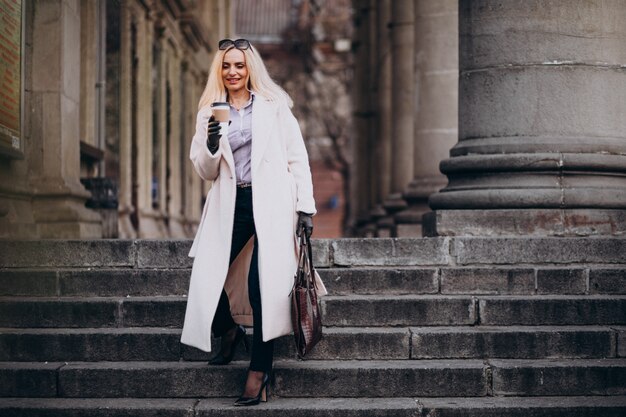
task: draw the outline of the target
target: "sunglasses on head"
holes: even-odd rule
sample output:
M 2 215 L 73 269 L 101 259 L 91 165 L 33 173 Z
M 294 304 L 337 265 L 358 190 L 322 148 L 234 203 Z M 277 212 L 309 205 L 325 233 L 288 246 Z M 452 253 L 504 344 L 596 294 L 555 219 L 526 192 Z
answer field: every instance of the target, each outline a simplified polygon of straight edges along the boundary
M 234 40 L 228 39 L 224 39 L 219 41 L 218 46 L 219 50 L 225 50 L 231 47 L 234 47 L 240 50 L 246 50 L 250 48 L 250 43 L 248 40 L 244 39 L 238 39 Z

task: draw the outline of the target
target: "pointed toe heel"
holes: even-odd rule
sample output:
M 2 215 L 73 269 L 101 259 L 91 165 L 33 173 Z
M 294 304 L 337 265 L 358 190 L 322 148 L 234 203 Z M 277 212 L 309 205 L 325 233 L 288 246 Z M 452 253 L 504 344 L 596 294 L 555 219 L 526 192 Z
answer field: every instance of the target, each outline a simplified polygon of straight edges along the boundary
M 264 373 L 261 386 L 257 396 L 253 397 L 246 397 L 242 396 L 237 399 L 234 404 L 236 406 L 252 406 L 257 405 L 261 402 L 267 402 L 269 397 L 269 386 L 270 378 L 269 373 Z
M 243 341 L 244 346 L 247 352 L 249 352 L 249 343 L 246 337 L 246 332 L 244 326 L 237 326 L 236 330 L 236 334 L 234 339 L 230 347 L 229 354 L 225 356 L 222 351 L 223 349 L 213 358 L 208 361 L 209 365 L 226 365 L 230 363 L 233 359 L 235 355 L 238 345 Z

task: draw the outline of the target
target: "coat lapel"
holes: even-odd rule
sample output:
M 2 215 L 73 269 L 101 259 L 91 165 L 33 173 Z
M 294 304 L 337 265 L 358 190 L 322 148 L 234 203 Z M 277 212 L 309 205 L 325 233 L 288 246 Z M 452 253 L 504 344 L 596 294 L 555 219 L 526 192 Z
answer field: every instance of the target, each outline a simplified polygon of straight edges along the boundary
M 268 101 L 263 97 L 257 94 L 253 102 L 252 121 L 252 145 L 251 168 L 253 174 L 260 164 L 263 154 L 268 142 L 276 120 L 275 114 L 276 108 L 274 104 Z

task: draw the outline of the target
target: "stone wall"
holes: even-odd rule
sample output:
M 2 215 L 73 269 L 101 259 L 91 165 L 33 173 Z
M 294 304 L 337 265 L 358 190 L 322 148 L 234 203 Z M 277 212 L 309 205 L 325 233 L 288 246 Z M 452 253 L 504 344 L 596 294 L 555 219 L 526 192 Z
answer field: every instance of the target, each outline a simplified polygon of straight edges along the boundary
M 80 180 L 108 178 L 119 191 L 115 205 L 119 202 L 119 236 L 124 237 L 187 237 L 192 235 L 200 216 L 203 195 L 207 187 L 191 174 L 192 168 L 187 156 L 194 125 L 198 99 L 204 85 L 213 47 L 230 31 L 230 2 L 226 0 L 187 2 L 123 0 L 97 0 L 86 2 L 67 0 L 52 0 L 43 2 L 23 2 L 25 6 L 24 160 L 0 158 L 0 238 L 95 238 L 103 236 L 101 214 L 84 206 L 91 196 Z M 118 233 L 113 230 L 104 237 L 115 237 Z

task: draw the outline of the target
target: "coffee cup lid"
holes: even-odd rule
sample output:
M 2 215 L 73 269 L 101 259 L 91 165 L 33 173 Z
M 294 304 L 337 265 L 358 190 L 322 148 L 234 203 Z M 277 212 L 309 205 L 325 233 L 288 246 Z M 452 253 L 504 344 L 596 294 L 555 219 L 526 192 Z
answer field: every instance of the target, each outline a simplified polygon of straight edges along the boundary
M 211 102 L 211 107 L 228 106 L 229 106 L 229 103 L 225 102 L 213 102 L 212 104 Z

